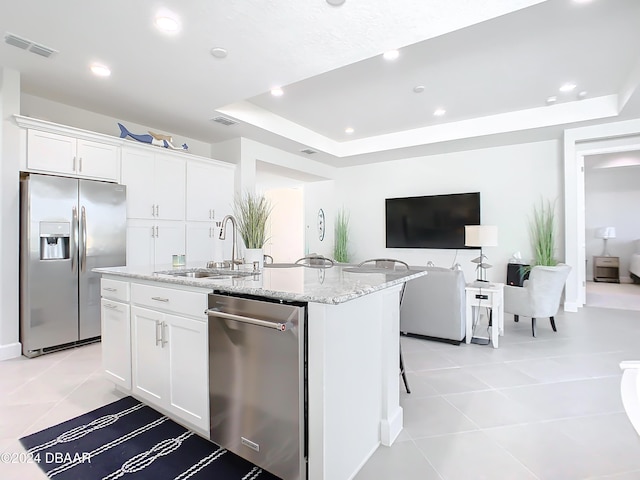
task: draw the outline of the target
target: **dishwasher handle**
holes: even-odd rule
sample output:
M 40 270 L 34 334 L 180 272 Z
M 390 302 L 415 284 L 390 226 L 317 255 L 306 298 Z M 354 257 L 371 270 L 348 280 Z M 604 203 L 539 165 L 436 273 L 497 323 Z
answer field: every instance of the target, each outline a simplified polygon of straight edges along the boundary
M 290 327 L 289 323 L 274 322 L 238 315 L 232 314 L 210 309 L 205 310 L 205 314 L 210 317 L 216 317 L 263 327 L 271 328 L 283 332 L 287 331 Z

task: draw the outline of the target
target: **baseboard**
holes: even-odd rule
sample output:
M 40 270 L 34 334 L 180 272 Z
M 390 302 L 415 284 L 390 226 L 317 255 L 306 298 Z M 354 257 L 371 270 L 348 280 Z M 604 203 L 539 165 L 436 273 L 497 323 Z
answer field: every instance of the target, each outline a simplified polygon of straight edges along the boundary
M 426 335 L 412 333 L 404 332 L 399 332 L 403 336 L 421 339 L 426 340 L 434 341 L 451 344 L 455 345 L 459 345 L 464 341 L 464 337 L 460 340 L 451 339 L 439 337 L 435 337 Z
M 564 311 L 569 312 L 577 312 L 578 310 L 578 303 L 576 302 L 569 302 L 565 301 L 564 304 Z
M 0 361 L 2 361 L 20 357 L 21 353 L 22 347 L 20 342 L 4 345 L 0 345 Z
M 403 429 L 403 408 L 398 406 L 391 418 L 381 420 L 381 428 L 380 432 L 381 436 L 381 444 L 387 446 L 391 446 Z

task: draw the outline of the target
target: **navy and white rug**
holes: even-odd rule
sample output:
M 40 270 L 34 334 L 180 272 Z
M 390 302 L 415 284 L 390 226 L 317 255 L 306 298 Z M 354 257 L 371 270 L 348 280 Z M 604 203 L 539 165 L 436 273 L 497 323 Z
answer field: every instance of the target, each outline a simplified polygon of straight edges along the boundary
M 52 479 L 67 480 L 165 479 L 188 480 L 212 479 L 219 480 L 279 480 L 275 476 L 187 430 L 161 414 L 131 397 L 125 398 L 68 421 L 20 439 L 30 458 Z

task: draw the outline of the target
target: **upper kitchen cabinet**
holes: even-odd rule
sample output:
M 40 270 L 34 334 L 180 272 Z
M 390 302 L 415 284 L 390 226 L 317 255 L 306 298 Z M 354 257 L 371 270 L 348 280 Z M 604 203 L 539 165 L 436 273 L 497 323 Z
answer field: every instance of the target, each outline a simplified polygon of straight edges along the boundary
M 122 146 L 122 171 L 121 182 L 127 186 L 127 218 L 163 220 L 185 220 L 185 167 L 186 161 L 181 156 L 162 151 L 156 152 L 151 149 Z
M 205 161 L 189 161 L 187 165 L 186 216 L 188 221 L 221 221 L 225 215 L 232 213 L 234 193 L 234 177 L 235 165 L 225 164 L 221 162 Z
M 118 172 L 119 148 L 114 145 L 43 131 L 28 129 L 27 134 L 27 147 L 26 166 L 28 170 L 49 173 L 54 173 L 77 177 L 114 181 L 118 181 Z

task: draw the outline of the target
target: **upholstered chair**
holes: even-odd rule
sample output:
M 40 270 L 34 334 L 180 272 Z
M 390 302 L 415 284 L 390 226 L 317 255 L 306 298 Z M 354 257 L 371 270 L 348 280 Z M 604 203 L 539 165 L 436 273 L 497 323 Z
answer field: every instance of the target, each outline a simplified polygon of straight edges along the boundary
M 519 316 L 530 317 L 532 321 L 532 335 L 536 337 L 536 318 L 549 317 L 553 331 L 557 331 L 554 318 L 558 311 L 564 286 L 572 267 L 565 264 L 560 264 L 556 266 L 532 266 L 528 280 L 524 282 L 524 287 L 510 286 L 504 286 L 504 312 L 513 314 L 515 322 L 519 321 Z

